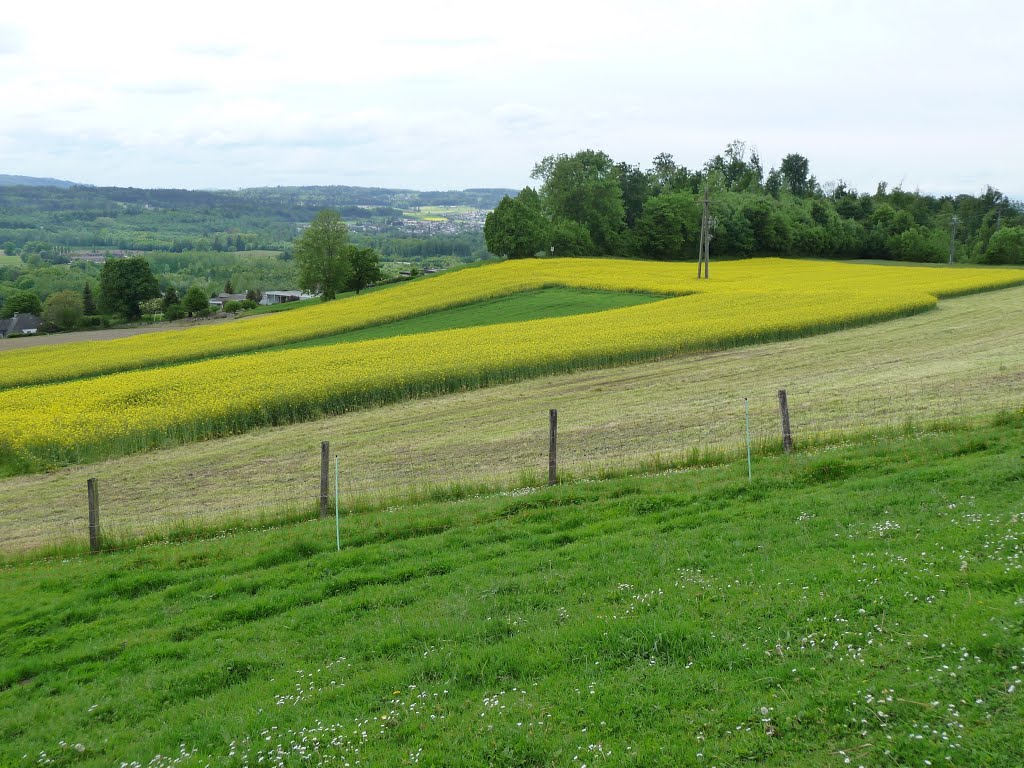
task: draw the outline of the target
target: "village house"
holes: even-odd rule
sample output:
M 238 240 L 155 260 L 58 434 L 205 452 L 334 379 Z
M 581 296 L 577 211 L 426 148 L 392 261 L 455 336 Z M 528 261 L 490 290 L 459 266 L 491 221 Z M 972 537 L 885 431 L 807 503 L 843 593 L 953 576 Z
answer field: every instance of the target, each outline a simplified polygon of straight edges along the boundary
M 30 335 L 36 333 L 42 324 L 42 319 L 33 314 L 29 313 L 15 313 L 12 318 L 6 319 L 0 319 L 0 339 L 16 334 Z

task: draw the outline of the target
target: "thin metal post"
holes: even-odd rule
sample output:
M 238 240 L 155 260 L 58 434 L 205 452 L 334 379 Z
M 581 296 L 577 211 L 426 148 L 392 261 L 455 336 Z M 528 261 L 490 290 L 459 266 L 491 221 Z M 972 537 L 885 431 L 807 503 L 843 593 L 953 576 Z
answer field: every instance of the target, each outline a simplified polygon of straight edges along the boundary
M 954 215 L 951 221 L 952 227 L 950 245 L 949 265 L 954 264 L 955 241 L 956 232 L 958 221 L 958 217 Z
M 339 500 L 340 496 L 339 491 L 339 458 L 336 453 L 335 460 L 335 502 L 336 524 L 336 529 L 337 551 L 340 551 L 340 504 Z
M 746 438 L 748 469 L 748 481 L 752 481 L 752 471 L 751 450 L 749 421 L 749 405 L 748 398 L 744 398 L 745 408 Z

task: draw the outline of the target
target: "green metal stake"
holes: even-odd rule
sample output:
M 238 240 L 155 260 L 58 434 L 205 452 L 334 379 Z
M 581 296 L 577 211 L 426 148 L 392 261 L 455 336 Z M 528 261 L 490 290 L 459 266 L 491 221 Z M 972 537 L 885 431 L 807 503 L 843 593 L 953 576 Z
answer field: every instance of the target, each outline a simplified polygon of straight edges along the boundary
M 339 497 L 339 458 L 336 453 L 335 492 L 336 522 L 336 529 L 337 549 L 340 553 L 340 520 Z
M 748 481 L 752 481 L 751 447 L 750 444 L 749 415 L 749 405 L 748 398 L 744 398 L 745 406 L 746 436 L 747 455 L 748 463 Z

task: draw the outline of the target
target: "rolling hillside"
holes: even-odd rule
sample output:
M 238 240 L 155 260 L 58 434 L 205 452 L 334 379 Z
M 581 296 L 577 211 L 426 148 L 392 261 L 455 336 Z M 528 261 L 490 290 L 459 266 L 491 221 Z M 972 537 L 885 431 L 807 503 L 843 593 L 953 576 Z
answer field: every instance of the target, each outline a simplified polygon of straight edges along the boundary
M 340 458 L 344 503 L 422 493 L 432 486 L 514 486 L 536 481 L 546 466 L 548 408 L 560 409 L 560 465 L 566 474 L 589 475 L 607 469 L 653 462 L 700 462 L 702 454 L 735 450 L 743 444 L 743 398 L 749 398 L 755 446 L 778 447 L 777 388 L 788 388 L 798 444 L 812 437 L 901 429 L 906 425 L 974 418 L 1020 407 L 1024 368 L 1024 287 L 943 300 L 933 311 L 880 324 L 794 340 L 551 377 L 389 405 L 314 422 L 280 427 L 37 475 L 0 479 L 0 549 L 15 551 L 68 539 L 83 542 L 86 478 L 101 479 L 105 525 L 125 536 L 160 532 L 177 525 L 216 526 L 236 518 L 274 518 L 289 509 L 312 510 L 319 493 L 319 441 L 328 440 Z

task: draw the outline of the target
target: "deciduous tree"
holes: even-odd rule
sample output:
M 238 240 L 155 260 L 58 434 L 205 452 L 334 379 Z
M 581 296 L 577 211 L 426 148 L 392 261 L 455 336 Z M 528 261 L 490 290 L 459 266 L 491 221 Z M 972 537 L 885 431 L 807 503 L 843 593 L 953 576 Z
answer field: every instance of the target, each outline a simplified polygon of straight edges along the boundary
M 42 304 L 38 296 L 30 291 L 19 290 L 7 295 L 0 317 L 11 318 L 14 314 L 27 313 L 38 315 L 42 314 Z
M 191 317 L 197 314 L 204 314 L 209 312 L 209 302 L 203 289 L 197 285 L 193 285 L 188 290 L 182 300 L 181 305 L 183 310 Z
M 357 294 L 364 288 L 380 280 L 382 275 L 380 267 L 378 254 L 371 248 L 361 248 L 350 246 L 348 250 L 348 259 L 351 270 L 351 274 L 346 286 L 350 290 L 355 290 Z
M 485 220 L 484 232 L 485 242 L 489 251 L 499 256 L 511 259 L 532 257 L 548 246 L 548 225 L 540 208 L 539 200 L 534 190 L 527 187 L 515 197 L 504 196 L 495 209 L 488 214 Z
M 326 301 L 334 298 L 344 287 L 351 277 L 351 267 L 348 257 L 347 246 L 348 230 L 340 215 L 335 210 L 325 209 L 318 213 L 296 242 L 294 254 L 299 267 L 299 284 L 302 289 L 315 293 L 320 293 L 322 300 Z
M 123 259 L 108 259 L 103 265 L 100 275 L 100 306 L 105 312 L 123 315 L 131 320 L 141 317 L 140 302 L 160 295 L 158 284 L 146 259 L 138 257 Z
M 1024 264 L 1024 227 L 1004 227 L 995 232 L 991 237 L 983 259 L 988 263 L 1001 264 Z
M 645 203 L 636 228 L 638 256 L 662 260 L 677 260 L 696 255 L 700 228 L 701 210 L 693 195 L 686 193 L 669 193 L 650 198 Z
M 546 210 L 553 219 L 567 219 L 578 222 L 587 228 L 594 246 L 602 253 L 613 254 L 621 247 L 620 237 L 625 227 L 625 211 L 619 177 L 619 169 L 608 155 L 601 151 L 584 150 L 572 155 L 557 155 L 545 157 L 533 170 L 531 177 L 542 181 L 540 193 Z
M 47 322 L 62 330 L 70 330 L 74 328 L 80 323 L 84 313 L 82 295 L 74 291 L 62 291 L 49 296 L 44 304 L 42 317 Z

